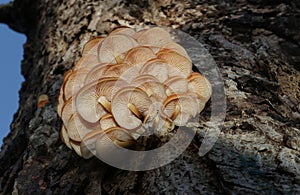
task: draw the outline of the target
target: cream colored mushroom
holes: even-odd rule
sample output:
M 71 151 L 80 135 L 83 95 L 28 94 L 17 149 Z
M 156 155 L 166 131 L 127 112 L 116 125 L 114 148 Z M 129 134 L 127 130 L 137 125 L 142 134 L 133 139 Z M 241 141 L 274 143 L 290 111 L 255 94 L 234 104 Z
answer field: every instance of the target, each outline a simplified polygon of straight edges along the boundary
M 118 27 L 113 30 L 109 33 L 109 36 L 114 35 L 120 34 L 122 35 L 126 35 L 132 37 L 134 36 L 136 32 L 133 29 L 126 26 L 122 26 Z
M 91 38 L 87 43 L 86 42 L 83 48 L 82 53 L 83 57 L 85 55 L 93 55 L 97 56 L 99 44 L 106 38 L 103 36 L 97 36 L 99 37 L 95 37 Z
M 145 116 L 148 109 L 151 104 L 151 101 L 146 92 L 145 92 L 139 88 L 133 87 L 126 87 L 121 89 L 114 95 L 111 106 L 112 110 L 112 113 L 118 125 L 126 129 L 132 130 L 137 128 L 141 126 L 144 115 Z
M 167 43 L 173 41 L 169 33 L 163 29 L 158 27 L 154 27 L 144 31 L 136 38 L 139 44 L 147 46 L 152 46 L 161 47 Z
M 204 104 L 210 99 L 212 92 L 212 90 L 210 82 L 203 76 L 200 73 L 194 72 L 192 73 L 191 73 L 187 79 L 189 83 L 189 91 L 197 94 L 198 98 L 204 102 Z
M 91 131 L 96 130 L 100 128 L 100 124 L 97 123 L 93 124 L 83 120 L 77 112 L 76 112 L 72 114 L 65 126 L 67 130 L 69 138 L 75 141 L 80 142 L 81 142 L 83 137 L 88 133 Z
M 76 70 L 72 72 L 72 73 L 64 82 L 63 88 L 64 90 L 64 97 L 66 100 L 68 99 L 75 94 L 81 89 L 84 84 L 84 81 L 89 70 L 88 68 L 83 68 Z
M 139 44 L 132 38 L 128 36 L 120 34 L 115 34 L 117 35 L 112 35 L 107 37 L 104 41 L 102 41 L 99 48 L 98 57 L 100 62 L 103 63 L 121 63 L 123 59 L 122 59 L 121 55 L 122 55 L 126 52 L 135 47 Z
M 174 42 L 168 42 L 170 43 L 166 43 L 165 46 L 164 44 L 161 50 L 163 51 L 165 49 L 170 50 L 176 52 L 181 55 L 185 57 L 190 61 L 191 61 L 191 60 L 189 56 L 184 48 L 178 44 Z
M 147 94 L 152 100 L 153 101 L 161 101 L 167 97 L 166 92 L 165 94 L 165 89 L 164 85 L 160 82 L 159 82 L 157 78 L 152 75 L 147 75 L 141 75 L 132 81 L 131 85 L 135 87 L 139 87 L 140 88 L 147 93 Z
M 173 94 L 182 94 L 187 92 L 188 90 L 188 82 L 185 78 L 178 76 L 173 76 L 175 77 L 171 77 L 167 80 L 164 83 L 166 90 L 166 94 L 169 96 Z
M 89 158 L 97 154 L 102 156 L 105 155 L 113 155 L 113 150 L 115 149 L 111 147 L 111 144 L 115 144 L 118 146 L 123 147 L 127 147 L 131 145 L 134 141 L 133 137 L 124 129 L 119 127 L 112 127 L 104 131 L 102 130 L 93 131 L 88 134 L 84 137 L 82 142 L 81 144 L 81 148 L 82 156 L 85 158 Z
M 87 74 L 85 79 L 84 82 L 85 85 L 91 83 L 100 79 L 101 78 L 108 77 L 104 75 L 104 71 L 106 70 L 108 65 L 110 64 L 106 63 L 101 63 L 99 64 L 98 64 L 91 69 Z
M 152 75 L 157 78 L 160 82 L 165 82 L 163 81 L 167 80 L 169 73 L 169 65 L 165 62 L 167 61 L 160 59 L 157 58 L 150 60 L 145 63 L 142 67 L 140 71 L 140 74 L 147 74 Z
M 99 122 L 101 127 L 101 129 L 108 129 L 112 127 L 117 127 L 117 124 L 112 114 L 108 113 L 109 114 L 106 114 L 102 117 L 101 118 Z
M 169 66 L 169 77 L 176 76 L 183 74 L 185 77 L 185 78 L 191 74 L 192 70 L 192 64 L 190 60 L 185 57 L 181 55 L 176 52 L 169 50 L 165 49 L 163 50 L 158 52 L 157 55 L 158 58 L 163 59 L 166 61 Z
M 143 64 L 148 61 L 156 57 L 155 53 L 148 47 L 142 46 L 138 46 L 133 48 L 127 52 L 124 58 L 124 63 L 127 63 L 132 65 L 136 65 Z
M 72 149 L 72 147 L 70 143 L 70 139 L 68 135 L 67 131 L 64 125 L 63 124 L 60 132 L 60 138 L 62 139 L 63 143 L 65 143 L 68 148 Z
M 175 125 L 181 126 L 185 125 L 188 121 L 190 119 L 196 116 L 197 113 L 200 113 L 200 110 L 199 105 L 197 99 L 195 95 L 191 93 L 186 93 L 188 94 L 174 94 L 170 96 L 165 100 L 163 104 L 164 108 L 164 112 L 170 119 L 174 121 Z
M 80 90 L 76 96 L 75 103 L 78 112 L 82 117 L 85 120 L 89 122 L 94 123 L 98 121 L 102 116 L 109 112 L 110 112 L 110 103 L 112 96 L 113 91 L 116 86 L 116 82 L 119 78 L 104 78 L 89 84 L 85 86 Z

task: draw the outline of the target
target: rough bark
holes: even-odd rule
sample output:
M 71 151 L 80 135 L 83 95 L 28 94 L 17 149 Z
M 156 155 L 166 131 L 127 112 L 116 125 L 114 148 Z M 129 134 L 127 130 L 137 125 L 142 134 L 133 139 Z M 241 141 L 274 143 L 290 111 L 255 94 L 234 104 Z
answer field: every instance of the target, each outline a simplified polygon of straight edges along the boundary
M 300 75 L 299 71 L 300 55 L 300 5 L 298 0 L 285 1 L 247 0 L 234 1 L 204 0 L 191 1 L 173 0 L 145 1 L 111 0 L 87 0 L 83 1 L 67 0 L 15 0 L 15 2 L 0 7 L 0 22 L 8 24 L 12 29 L 27 34 L 27 41 L 24 47 L 24 59 L 22 63 L 22 73 L 25 79 L 20 92 L 20 107 L 14 118 L 9 135 L 5 138 L 0 155 L 0 193 L 5 194 L 84 194 L 152 194 L 156 193 L 165 194 L 260 194 L 300 194 Z M 163 167 L 154 170 L 142 172 L 134 172 L 119 170 L 108 165 L 95 158 L 85 160 L 79 157 L 62 143 L 59 137 L 61 122 L 55 110 L 59 88 L 61 87 L 64 72 L 69 69 L 79 57 L 82 46 L 90 37 L 107 32 L 118 25 L 142 25 L 151 24 L 172 26 L 190 34 L 203 43 L 213 56 L 218 65 L 224 80 L 227 99 L 227 111 L 225 125 L 217 142 L 209 153 L 202 157 L 198 156 L 198 147 L 203 137 L 199 134 L 187 150 L 173 162 Z M 46 93 L 51 101 L 43 107 L 37 109 L 37 97 Z

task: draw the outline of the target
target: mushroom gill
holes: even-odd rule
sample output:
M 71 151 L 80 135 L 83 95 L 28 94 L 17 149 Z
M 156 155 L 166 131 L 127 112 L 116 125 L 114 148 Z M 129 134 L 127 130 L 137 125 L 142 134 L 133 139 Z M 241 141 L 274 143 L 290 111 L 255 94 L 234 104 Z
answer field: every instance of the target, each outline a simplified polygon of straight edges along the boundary
M 76 63 L 72 69 L 66 72 L 62 86 L 59 93 L 57 108 L 58 115 L 62 118 L 63 124 L 60 135 L 65 144 L 83 158 L 89 158 L 95 155 L 106 155 L 112 152 L 111 143 L 120 147 L 127 147 L 143 136 L 147 136 L 149 132 L 153 133 L 162 140 L 170 135 L 176 126 L 183 126 L 203 110 L 206 103 L 210 98 L 212 91 L 209 81 L 202 75 L 192 70 L 192 62 L 184 48 L 174 41 L 169 33 L 162 28 L 156 27 L 139 31 L 126 27 L 120 27 L 115 29 L 106 36 L 100 36 L 90 39 L 84 46 L 82 50 L 82 56 Z

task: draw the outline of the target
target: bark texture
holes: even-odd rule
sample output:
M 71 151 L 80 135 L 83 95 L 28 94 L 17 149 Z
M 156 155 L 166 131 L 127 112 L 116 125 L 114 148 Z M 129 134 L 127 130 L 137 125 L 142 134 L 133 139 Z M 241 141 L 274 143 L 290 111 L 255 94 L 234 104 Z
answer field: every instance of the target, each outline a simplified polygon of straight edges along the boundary
M 25 78 L 20 94 L 20 107 L 14 118 L 9 135 L 5 138 L 0 155 L 0 193 L 7 194 L 192 194 L 300 194 L 300 65 L 300 4 L 298 0 L 285 1 L 281 0 L 228 0 L 224 1 L 216 0 L 157 0 L 100 0 L 16 0 L 12 3 L 0 6 L 0 22 L 8 24 L 11 28 L 27 35 L 27 41 L 24 47 L 24 59 L 22 63 L 22 73 Z M 112 28 L 122 25 L 141 26 L 147 24 L 172 26 L 190 34 L 203 43 L 213 56 L 218 65 L 224 80 L 227 99 L 227 113 L 224 127 L 218 140 L 210 152 L 203 157 L 198 156 L 198 148 L 203 137 L 201 133 L 206 128 L 199 126 L 199 133 L 187 150 L 172 163 L 154 170 L 142 172 L 134 172 L 119 170 L 107 165 L 96 158 L 85 160 L 79 157 L 62 143 L 59 137 L 61 122 L 56 112 L 56 103 L 64 72 L 72 67 L 75 61 L 79 59 L 82 46 L 90 37 L 109 32 Z M 50 101 L 43 107 L 37 108 L 37 98 L 42 94 L 47 94 Z

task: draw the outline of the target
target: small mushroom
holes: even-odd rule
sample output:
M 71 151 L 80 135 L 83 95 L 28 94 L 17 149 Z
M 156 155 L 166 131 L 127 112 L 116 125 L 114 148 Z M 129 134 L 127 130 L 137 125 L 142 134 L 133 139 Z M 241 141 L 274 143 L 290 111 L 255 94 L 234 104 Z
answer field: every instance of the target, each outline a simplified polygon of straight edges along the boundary
M 195 117 L 197 113 L 200 113 L 200 109 L 198 105 L 197 99 L 195 95 L 191 93 L 186 93 L 188 94 L 174 94 L 170 96 L 165 100 L 163 104 L 164 108 L 164 112 L 170 119 L 174 121 L 175 125 L 181 126 L 185 125 L 188 121 L 190 118 Z
M 60 132 L 61 141 L 62 139 L 63 143 L 65 143 L 68 148 L 72 149 L 72 147 L 70 143 L 70 137 L 69 139 L 67 131 L 64 125 L 63 124 Z
M 99 124 L 100 122 L 101 129 L 108 129 L 112 127 L 117 127 L 117 124 L 113 116 L 114 115 L 107 113 L 109 114 L 106 114 L 102 117 L 101 118 Z
M 85 86 L 80 90 L 76 96 L 75 103 L 78 112 L 84 120 L 93 123 L 97 122 L 102 116 L 109 112 L 110 107 L 110 103 L 112 96 L 113 91 L 116 86 L 115 85 L 118 78 L 104 78 L 89 84 Z
M 158 27 L 154 27 L 144 31 L 136 38 L 139 44 L 146 46 L 150 46 L 161 47 L 166 44 L 173 41 L 169 33 L 163 29 Z
M 38 98 L 38 102 L 37 106 L 40 108 L 40 107 L 44 107 L 48 102 L 49 104 L 49 99 L 47 95 L 45 94 L 43 94 L 39 96 Z
M 201 99 L 204 103 L 204 104 L 210 99 L 212 92 L 212 90 L 210 82 L 203 76 L 200 73 L 194 72 L 190 74 L 190 75 L 187 79 L 189 83 L 189 91 L 193 93 L 196 93 L 199 99 Z
M 110 64 L 106 63 L 101 63 L 96 65 L 87 73 L 87 74 L 85 78 L 84 83 L 85 85 L 93 82 L 99 80 L 99 78 L 103 78 L 107 76 L 104 75 L 104 71 L 108 68 L 106 67 Z
M 164 84 L 166 88 L 166 94 L 169 96 L 173 94 L 182 94 L 187 92 L 188 90 L 188 82 L 185 78 L 178 76 L 174 76 L 165 81 Z
M 135 87 L 126 87 L 121 89 L 114 95 L 111 106 L 112 110 L 112 113 L 118 125 L 126 129 L 132 130 L 137 128 L 141 126 L 144 115 L 145 116 L 148 109 L 151 104 L 151 101 L 146 92 L 145 92 L 139 88 Z
M 93 131 L 86 135 L 81 143 L 81 148 L 82 156 L 87 159 L 97 154 L 101 156 L 106 155 L 113 155 L 113 149 L 115 149 L 111 147 L 111 144 L 115 144 L 118 146 L 123 147 L 127 147 L 131 145 L 134 141 L 133 137 L 124 129 L 119 127 L 112 127 L 104 131 L 102 130 Z
M 147 94 L 152 100 L 153 101 L 160 101 L 166 98 L 165 88 L 163 84 L 160 82 L 159 82 L 157 78 L 152 75 L 147 75 L 141 75 L 132 81 L 131 85 L 135 87 L 139 87 L 140 88 L 147 93 Z
M 142 67 L 140 71 L 140 74 L 147 74 L 152 75 L 157 78 L 160 82 L 164 82 L 168 77 L 169 72 L 168 71 L 169 68 L 167 62 L 161 59 L 156 58 L 151 60 L 150 60 L 145 63 Z
M 143 64 L 148 61 L 156 57 L 155 53 L 148 47 L 143 46 L 139 46 L 131 49 L 127 52 L 124 58 L 124 63 L 127 63 L 132 65 L 136 65 Z
M 89 69 L 85 68 L 80 68 L 82 69 L 75 70 L 64 82 L 63 88 L 64 90 L 64 99 L 66 100 L 68 99 L 79 91 L 82 87 L 84 83 L 84 81 L 86 77 L 86 75 L 89 71 Z
M 104 41 L 102 41 L 99 48 L 98 57 L 101 63 L 121 63 L 122 61 L 121 57 L 120 56 L 124 54 L 124 53 L 137 46 L 138 46 L 138 43 L 132 38 L 128 36 L 120 34 L 115 34 L 117 35 L 112 35 L 107 37 Z
M 83 48 L 82 53 L 83 57 L 85 55 L 93 55 L 97 56 L 98 49 L 99 45 L 105 38 L 104 36 L 100 36 L 92 38 L 86 43 L 85 44 Z
M 170 77 L 175 76 L 181 76 L 182 74 L 186 77 L 185 78 L 191 74 L 192 70 L 192 64 L 190 60 L 174 51 L 164 49 L 164 50 L 161 51 L 157 53 L 157 57 L 161 59 L 163 59 L 168 63 L 169 67 L 169 75 Z
M 100 128 L 100 124 L 97 123 L 95 124 L 90 123 L 82 119 L 78 113 L 76 112 L 72 114 L 68 121 L 65 125 L 68 133 L 69 138 L 75 141 L 80 142 L 81 142 L 83 137 L 89 132 Z
M 185 57 L 190 61 L 191 61 L 191 60 L 186 51 L 183 47 L 178 44 L 174 42 L 168 42 L 170 43 L 166 43 L 162 48 L 162 52 L 165 49 L 170 50 L 176 52 L 181 55 Z
M 118 27 L 113 30 L 109 33 L 109 36 L 114 35 L 120 34 L 122 35 L 126 35 L 132 37 L 134 36 L 136 32 L 133 29 L 126 26 L 122 26 Z

